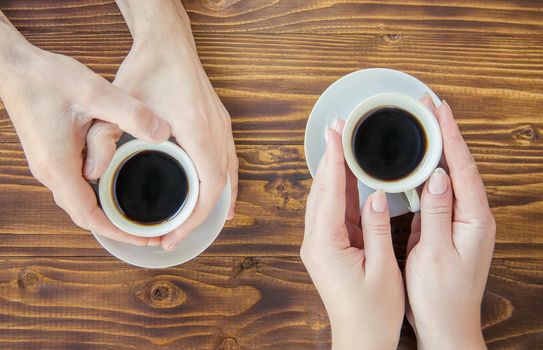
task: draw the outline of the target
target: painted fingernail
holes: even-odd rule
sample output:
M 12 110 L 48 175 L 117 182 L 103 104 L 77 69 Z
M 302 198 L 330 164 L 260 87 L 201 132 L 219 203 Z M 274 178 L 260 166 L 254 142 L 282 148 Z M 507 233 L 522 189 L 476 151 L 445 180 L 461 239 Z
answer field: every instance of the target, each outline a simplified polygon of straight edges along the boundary
M 432 174 L 429 180 L 428 189 L 429 193 L 433 195 L 440 195 L 444 194 L 447 190 L 447 177 L 445 171 L 441 168 L 437 168 Z
M 384 191 L 380 189 L 379 190 L 375 192 L 372 196 L 371 202 L 372 210 L 375 212 L 380 213 L 385 212 L 387 204 L 386 195 Z
M 85 160 L 84 169 L 84 175 L 88 177 L 88 176 L 92 175 L 92 173 L 94 169 L 95 163 L 93 159 L 89 157 L 88 156 Z

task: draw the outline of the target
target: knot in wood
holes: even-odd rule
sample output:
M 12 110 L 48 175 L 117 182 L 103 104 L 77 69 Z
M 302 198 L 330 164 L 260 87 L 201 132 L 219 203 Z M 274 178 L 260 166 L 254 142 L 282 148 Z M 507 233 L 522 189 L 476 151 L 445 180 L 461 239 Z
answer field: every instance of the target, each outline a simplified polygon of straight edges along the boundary
M 239 346 L 235 338 L 229 337 L 225 337 L 227 338 L 223 338 L 221 342 L 217 348 L 217 350 L 238 350 L 239 348 Z
M 248 257 L 244 259 L 240 266 L 242 271 L 247 270 L 255 269 L 259 269 L 260 267 L 260 263 L 257 258 L 252 257 Z
M 137 289 L 135 296 L 150 306 L 156 308 L 172 308 L 180 305 L 184 303 L 186 299 L 185 293 L 179 288 L 170 282 L 168 281 L 154 281 L 148 283 Z
M 390 41 L 397 41 L 401 40 L 402 36 L 401 34 L 390 34 L 386 35 L 386 38 Z
M 216 11 L 226 9 L 234 4 L 240 0 L 204 0 L 203 2 L 203 6 L 208 9 Z
M 318 312 L 310 312 L 305 319 L 306 324 L 313 330 L 316 331 L 321 330 L 327 327 L 329 327 L 329 323 L 328 316 L 322 314 Z
M 538 133 L 536 129 L 534 127 L 530 126 L 526 126 L 515 130 L 513 132 L 513 136 L 514 134 L 515 138 L 521 141 L 526 141 L 531 142 L 535 141 L 538 137 Z
M 258 271 L 260 268 L 260 263 L 257 258 L 251 257 L 247 257 L 240 263 L 235 265 L 233 268 L 233 276 L 237 276 L 245 271 L 253 270 L 253 269 Z
M 39 275 L 33 271 L 29 269 L 24 269 L 19 272 L 17 280 L 17 284 L 20 289 L 22 289 L 26 290 L 35 288 L 39 283 Z

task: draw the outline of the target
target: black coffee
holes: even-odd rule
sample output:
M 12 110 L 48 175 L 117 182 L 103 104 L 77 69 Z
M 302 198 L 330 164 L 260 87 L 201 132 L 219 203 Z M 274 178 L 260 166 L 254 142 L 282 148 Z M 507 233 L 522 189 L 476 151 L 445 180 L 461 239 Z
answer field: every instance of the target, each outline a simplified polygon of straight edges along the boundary
M 426 151 L 426 137 L 423 129 L 418 120 L 408 112 L 397 108 L 388 107 L 374 111 L 361 122 L 355 130 L 353 141 L 353 150 L 358 163 L 367 174 L 381 180 L 397 180 L 409 175 L 419 164 L 422 160 Z
M 132 156 L 121 165 L 114 182 L 114 197 L 119 208 L 128 219 L 143 224 L 157 224 L 172 218 L 182 207 L 186 200 L 188 192 L 188 179 L 185 172 L 177 160 L 165 153 L 158 151 L 143 151 Z

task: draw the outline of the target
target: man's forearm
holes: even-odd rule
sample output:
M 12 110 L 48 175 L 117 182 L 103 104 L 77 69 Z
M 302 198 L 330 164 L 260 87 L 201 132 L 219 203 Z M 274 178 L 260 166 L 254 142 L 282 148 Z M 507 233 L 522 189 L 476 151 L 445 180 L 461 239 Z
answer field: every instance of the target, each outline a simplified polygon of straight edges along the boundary
M 134 40 L 172 40 L 172 35 L 185 34 L 186 39 L 192 41 L 192 35 L 190 27 L 190 22 L 185 10 L 179 0 L 145 1 L 121 0 L 116 0 L 117 5 L 126 21 Z
M 11 23 L 5 15 L 0 10 L 0 81 L 2 82 L 0 85 L 0 98 L 2 97 L 5 91 L 10 85 L 13 80 L 9 80 L 17 75 L 29 61 L 29 53 L 34 49 L 35 49 Z

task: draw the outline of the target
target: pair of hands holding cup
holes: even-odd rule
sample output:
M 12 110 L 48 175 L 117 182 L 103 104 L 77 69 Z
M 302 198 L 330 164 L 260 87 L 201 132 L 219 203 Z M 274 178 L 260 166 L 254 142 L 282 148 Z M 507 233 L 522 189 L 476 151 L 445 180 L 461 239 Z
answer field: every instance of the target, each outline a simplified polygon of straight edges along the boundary
M 232 185 L 232 204 L 228 217 L 233 217 L 237 186 L 237 172 L 238 162 L 233 141 L 229 114 L 221 103 L 201 65 L 192 36 L 188 17 L 179 2 L 135 2 L 121 0 L 117 2 L 133 36 L 134 44 L 119 69 L 112 84 L 72 58 L 42 50 L 32 45 L 0 14 L 0 42 L 3 65 L 0 69 L 0 94 L 20 138 L 33 175 L 52 191 L 56 203 L 66 211 L 78 226 L 113 239 L 139 245 L 161 245 L 167 250 L 173 250 L 178 242 L 202 222 L 213 208 L 229 177 Z M 114 226 L 99 207 L 95 195 L 87 181 L 99 178 L 106 169 L 114 153 L 122 131 L 148 142 L 159 143 L 167 140 L 172 136 L 193 160 L 201 180 L 199 199 L 193 214 L 182 226 L 165 236 L 151 239 L 128 234 Z M 148 13 L 154 13 L 155 21 L 148 21 Z M 86 144 L 87 148 L 86 158 L 81 155 Z
M 450 177 L 441 167 L 435 170 L 423 188 L 421 195 L 421 211 L 414 216 L 407 251 L 407 259 L 403 279 L 394 254 L 386 195 L 381 189 L 370 196 L 360 212 L 358 200 L 357 179 L 346 165 L 341 137 L 344 125 L 343 121 L 335 120 L 327 131 L 327 145 L 307 201 L 306 225 L 301 252 L 302 259 L 326 307 L 331 323 L 333 349 L 395 349 L 398 343 L 404 313 L 416 332 L 419 349 L 486 349 L 480 326 L 480 308 L 492 256 L 495 238 L 495 223 L 489 207 L 484 187 L 473 158 L 460 133 L 447 102 L 437 108 L 428 95 L 421 100 L 436 116 L 442 132 L 444 154 Z

